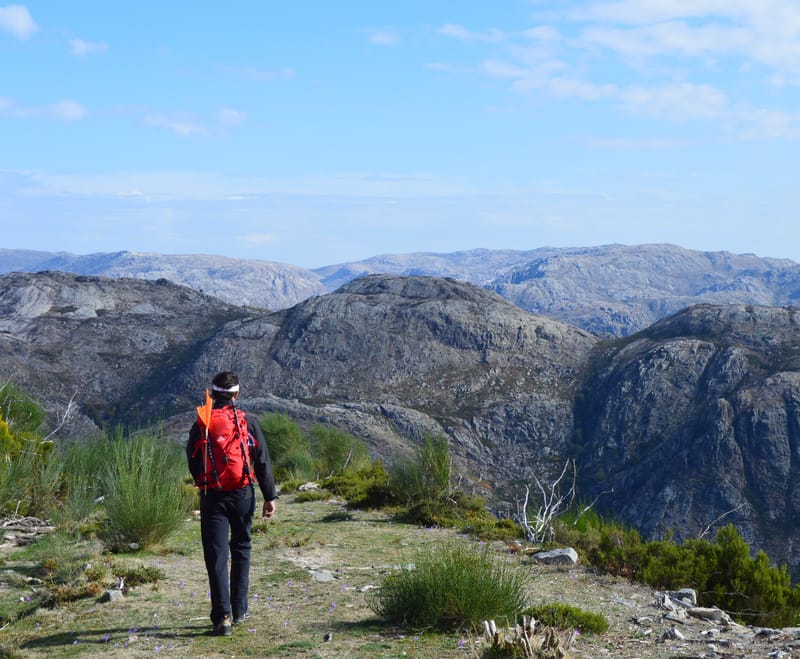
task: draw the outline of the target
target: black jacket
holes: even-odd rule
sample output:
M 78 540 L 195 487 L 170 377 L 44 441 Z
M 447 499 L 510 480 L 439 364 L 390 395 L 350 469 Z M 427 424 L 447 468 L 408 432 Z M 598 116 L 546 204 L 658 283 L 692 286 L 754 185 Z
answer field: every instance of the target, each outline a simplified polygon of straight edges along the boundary
M 270 501 L 277 498 L 277 494 L 272 470 L 272 466 L 266 442 L 262 432 L 258 424 L 253 422 L 249 416 L 237 407 L 237 412 L 245 414 L 247 421 L 248 430 L 256 440 L 256 445 L 251 449 L 250 456 L 252 467 L 260 489 L 265 501 Z M 199 424 L 196 419 L 190 431 L 186 447 L 187 458 L 190 472 L 195 479 L 203 473 L 203 458 L 202 451 L 195 452 L 196 445 L 202 438 Z M 229 401 L 215 401 L 213 405 L 214 409 L 225 407 L 230 405 Z

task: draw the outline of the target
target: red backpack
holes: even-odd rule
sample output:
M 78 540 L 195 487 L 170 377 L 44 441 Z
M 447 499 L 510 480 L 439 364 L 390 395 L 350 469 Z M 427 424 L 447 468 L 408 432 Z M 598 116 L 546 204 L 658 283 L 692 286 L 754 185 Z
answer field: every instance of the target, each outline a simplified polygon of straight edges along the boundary
M 243 412 L 236 410 L 233 405 L 211 410 L 210 422 L 207 430 L 202 415 L 197 419 L 202 439 L 197 443 L 192 458 L 202 449 L 204 470 L 195 480 L 195 485 L 203 491 L 214 489 L 228 491 L 240 489 L 255 482 L 250 459 L 250 450 L 255 444 L 255 438 L 248 432 L 246 416 Z

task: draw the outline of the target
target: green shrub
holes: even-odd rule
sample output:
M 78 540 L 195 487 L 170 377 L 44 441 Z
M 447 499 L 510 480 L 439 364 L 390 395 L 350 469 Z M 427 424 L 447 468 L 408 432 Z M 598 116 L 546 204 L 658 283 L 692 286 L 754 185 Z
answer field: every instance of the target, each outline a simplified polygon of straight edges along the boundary
M 0 505 L 5 513 L 47 518 L 52 514 L 62 498 L 61 487 L 61 462 L 56 458 L 52 443 L 26 438 L 20 442 L 21 449 L 12 455 L 4 455 L 0 461 Z
M 394 458 L 390 465 L 389 472 L 388 485 L 392 499 L 401 504 L 406 505 L 412 504 L 415 499 L 417 499 L 422 491 L 422 477 L 418 463 L 403 455 Z
M 311 441 L 303 435 L 298 425 L 285 414 L 270 413 L 260 417 L 259 422 L 266 441 L 273 467 L 273 473 L 276 481 L 281 482 L 291 479 L 306 481 L 314 479 L 314 461 L 311 450 Z
M 45 417 L 45 413 L 38 403 L 11 382 L 7 381 L 0 386 L 0 416 L 7 421 L 13 433 L 29 437 L 41 427 Z
M 717 606 L 730 614 L 739 622 L 774 627 L 795 626 L 800 622 L 800 586 L 792 586 L 786 566 L 776 567 L 770 565 L 768 557 L 761 551 L 752 559 L 749 546 L 732 525 L 721 528 L 713 542 L 705 539 L 691 539 L 679 545 L 669 540 L 644 542 L 636 531 L 595 516 L 587 516 L 585 532 L 580 532 L 562 519 L 557 527 L 557 539 L 576 548 L 593 566 L 609 573 L 626 577 L 659 589 L 694 588 L 698 593 L 699 603 L 705 606 Z
M 372 462 L 368 448 L 364 442 L 357 438 L 335 429 L 316 424 L 311 430 L 313 455 L 315 459 L 314 466 L 318 478 L 325 479 L 339 475 L 356 473 L 370 468 Z
M 786 566 L 772 567 L 766 554 L 761 550 L 751 559 L 749 546 L 731 524 L 719 530 L 716 537 L 716 561 L 713 565 L 713 570 L 702 589 L 701 601 L 713 604 L 731 613 L 737 621 L 763 626 L 780 627 L 797 625 L 800 618 L 800 586 L 792 587 Z
M 347 505 L 353 508 L 379 508 L 391 503 L 391 496 L 387 488 L 387 482 L 388 476 L 382 462 L 376 460 L 368 468 L 349 472 L 339 476 L 334 476 L 324 481 L 325 489 L 347 500 Z
M 568 630 L 577 629 L 584 633 L 602 634 L 609 628 L 608 620 L 602 614 L 586 611 L 577 607 L 558 603 L 549 603 L 528 608 L 525 613 L 544 625 Z
M 36 402 L 10 381 L 0 384 L 0 509 L 7 513 L 44 517 L 49 517 L 60 497 L 60 463 L 54 459 L 53 443 L 42 439 L 36 434 L 45 417 L 43 410 Z
M 479 550 L 470 545 L 462 544 L 454 547 L 442 547 L 427 551 L 419 556 L 415 569 L 396 572 L 384 578 L 379 589 L 368 594 L 368 604 L 372 610 L 392 623 L 418 629 L 433 627 L 441 630 L 478 629 L 484 619 L 504 620 L 509 626 L 526 607 L 526 578 L 507 565 L 492 559 L 485 549 Z
M 109 443 L 110 469 L 101 478 L 106 495 L 105 507 L 109 522 L 107 537 L 113 547 L 118 549 L 126 546 L 137 545 L 142 548 L 157 545 L 181 524 L 190 506 L 182 487 L 182 480 L 186 470 L 185 457 L 182 447 L 149 434 L 141 434 L 128 439 L 117 438 Z
M 519 524 L 510 519 L 496 519 L 487 512 L 484 516 L 477 517 L 466 524 L 462 530 L 466 533 L 485 541 L 507 541 L 525 538 L 525 531 Z
M 451 461 L 447 437 L 426 435 L 423 442 L 417 449 L 414 461 L 401 455 L 390 465 L 389 482 L 398 502 L 409 504 L 422 500 L 439 501 L 447 497 L 451 489 Z
M 309 489 L 309 490 L 298 492 L 294 500 L 299 503 L 306 502 L 330 500 L 334 495 L 325 489 Z
M 115 561 L 111 568 L 114 575 L 117 579 L 124 579 L 124 584 L 131 587 L 150 583 L 155 583 L 164 579 L 167 576 L 163 569 L 153 566 L 142 564 L 136 564 L 128 565 Z
M 84 520 L 98 509 L 107 492 L 105 486 L 107 475 L 112 468 L 110 440 L 105 437 L 100 436 L 72 442 L 59 450 L 59 459 L 62 465 L 62 486 L 64 493 L 62 504 L 56 519 L 61 523 Z

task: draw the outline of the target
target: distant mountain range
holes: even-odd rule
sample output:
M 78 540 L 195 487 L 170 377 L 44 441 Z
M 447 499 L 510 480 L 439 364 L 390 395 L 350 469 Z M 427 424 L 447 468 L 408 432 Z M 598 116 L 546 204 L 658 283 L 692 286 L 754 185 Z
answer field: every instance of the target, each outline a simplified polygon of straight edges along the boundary
M 80 255 L 39 251 L 0 249 L 0 273 L 55 271 L 116 278 L 163 279 L 212 295 L 232 304 L 278 310 L 288 308 L 311 297 L 328 293 L 355 279 L 369 274 L 418 275 L 450 278 L 490 289 L 525 310 L 562 320 L 600 336 L 627 336 L 691 305 L 700 303 L 781 306 L 795 304 L 800 297 L 800 264 L 793 261 L 722 252 L 701 252 L 667 244 L 615 245 L 580 248 L 542 248 L 530 250 L 475 250 L 447 253 L 414 253 L 377 256 L 360 261 L 336 264 L 312 270 L 289 264 L 206 255 L 175 255 L 123 252 Z

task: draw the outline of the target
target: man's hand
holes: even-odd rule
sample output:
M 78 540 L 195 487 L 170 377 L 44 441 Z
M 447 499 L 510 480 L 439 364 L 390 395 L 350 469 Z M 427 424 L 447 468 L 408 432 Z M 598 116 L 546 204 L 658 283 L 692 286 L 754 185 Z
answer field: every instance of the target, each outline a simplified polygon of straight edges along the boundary
M 275 501 L 274 500 L 270 501 L 265 501 L 263 505 L 262 512 L 262 517 L 266 519 L 272 518 L 275 512 L 276 508 Z

